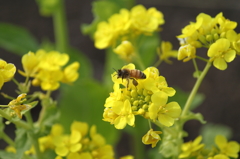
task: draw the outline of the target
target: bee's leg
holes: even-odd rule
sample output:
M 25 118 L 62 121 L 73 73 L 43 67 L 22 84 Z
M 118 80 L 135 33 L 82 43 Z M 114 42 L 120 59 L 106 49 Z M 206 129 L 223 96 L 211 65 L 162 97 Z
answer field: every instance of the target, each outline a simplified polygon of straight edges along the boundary
M 138 84 L 137 80 L 133 78 L 131 78 L 132 80 L 133 85 L 136 87 Z
M 127 89 L 128 91 L 129 83 L 129 79 L 127 77 L 126 81 L 127 79 Z

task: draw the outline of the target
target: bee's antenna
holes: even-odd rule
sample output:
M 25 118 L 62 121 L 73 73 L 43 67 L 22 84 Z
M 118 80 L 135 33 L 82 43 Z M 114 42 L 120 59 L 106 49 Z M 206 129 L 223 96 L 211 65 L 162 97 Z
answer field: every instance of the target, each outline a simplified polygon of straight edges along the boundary
M 117 70 L 113 68 L 113 69 L 117 74 L 113 75 L 115 76 L 118 75 L 118 72 Z
M 117 72 L 117 70 L 113 68 L 113 70 Z

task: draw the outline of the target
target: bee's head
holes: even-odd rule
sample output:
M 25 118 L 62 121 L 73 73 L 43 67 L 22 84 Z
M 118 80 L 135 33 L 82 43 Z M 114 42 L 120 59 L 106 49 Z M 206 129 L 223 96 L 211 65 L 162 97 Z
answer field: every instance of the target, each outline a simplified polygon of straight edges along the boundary
M 122 73 L 121 72 L 120 68 L 119 70 L 117 70 L 113 68 L 113 70 L 117 73 L 113 75 L 113 77 L 117 75 L 117 78 L 120 78 Z

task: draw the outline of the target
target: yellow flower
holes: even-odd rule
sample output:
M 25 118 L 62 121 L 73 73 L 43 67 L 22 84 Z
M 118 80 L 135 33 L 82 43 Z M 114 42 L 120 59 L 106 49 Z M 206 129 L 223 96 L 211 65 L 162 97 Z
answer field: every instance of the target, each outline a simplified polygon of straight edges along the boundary
M 216 16 L 216 20 L 219 25 L 219 28 L 221 32 L 226 32 L 226 31 L 235 29 L 237 26 L 237 22 L 231 21 L 230 20 L 225 18 L 222 13 L 220 13 Z
M 118 116 L 114 121 L 114 125 L 116 129 L 123 129 L 126 125 L 127 124 L 131 126 L 134 126 L 135 118 L 134 114 L 133 116 L 131 105 L 128 99 L 126 99 L 122 104 L 121 106 L 115 106 L 112 108 L 113 112 L 117 114 Z
M 39 67 L 38 66 L 42 58 L 46 53 L 44 50 L 38 50 L 35 55 L 33 52 L 29 52 L 22 57 L 22 62 L 23 68 L 25 72 L 23 72 L 19 70 L 19 73 L 23 75 L 24 76 L 34 77 L 39 69 Z
M 148 134 L 145 134 L 142 138 L 142 142 L 147 145 L 151 144 L 152 148 L 154 148 L 159 140 L 161 140 L 160 136 L 158 135 L 163 133 L 160 131 L 153 131 L 153 129 L 151 129 L 146 133 Z
M 21 112 L 23 111 L 31 108 L 31 105 L 26 104 L 22 104 L 26 99 L 25 100 L 26 94 L 24 93 L 22 94 L 21 94 L 16 98 L 18 99 L 15 99 L 11 101 L 10 101 L 8 105 L 10 109 L 14 110 L 14 111 L 16 114 L 20 119 L 22 118 L 22 114 Z
M 149 11 L 149 13 L 143 5 L 138 5 L 134 7 L 133 7 L 130 12 L 131 18 L 131 22 L 133 30 L 138 34 L 142 34 L 140 33 L 146 34 L 150 34 L 157 30 L 158 28 L 159 22 L 161 18 L 160 17 L 162 16 L 152 16 L 152 11 Z
M 87 123 L 83 122 L 75 121 L 71 124 L 71 131 L 75 130 L 80 132 L 81 133 L 83 137 L 87 135 L 89 127 Z
M 204 144 L 200 144 L 201 140 L 202 140 L 202 136 L 198 136 L 194 141 L 190 141 L 186 143 L 182 144 L 181 148 L 182 150 L 181 155 L 180 153 L 179 158 L 189 158 L 198 156 L 198 155 L 200 151 L 204 146 Z
M 154 93 L 151 98 L 151 99 L 153 103 L 150 105 L 148 110 L 149 112 L 150 119 L 154 120 L 154 122 L 157 118 L 159 122 L 165 126 L 167 126 L 168 127 L 173 125 L 175 120 L 175 119 L 179 117 L 181 113 L 181 108 L 177 102 L 171 102 L 167 104 L 167 99 L 168 101 L 167 95 L 162 92 L 157 92 L 159 93 Z
M 196 58 L 196 48 L 193 46 L 189 44 L 187 45 L 181 46 L 178 51 L 178 60 L 184 60 L 182 61 L 186 62 L 194 58 Z
M 158 11 L 155 7 L 152 7 L 147 10 L 148 15 L 153 17 L 156 18 L 157 22 L 158 20 L 158 25 L 163 25 L 165 23 L 164 18 L 164 14 L 163 16 L 162 12 Z
M 63 77 L 63 72 L 60 70 L 55 70 L 51 71 L 45 70 L 41 70 L 36 76 L 36 78 L 34 79 L 32 84 L 35 86 L 39 86 L 37 85 L 36 85 L 34 80 L 38 81 L 37 84 L 39 84 L 41 86 L 42 90 L 53 90 L 51 91 L 58 89 L 60 85 L 60 83 L 59 83 Z
M 79 73 L 77 72 L 80 66 L 80 63 L 79 62 L 75 62 L 66 67 L 63 71 L 63 79 L 62 77 L 61 82 L 66 83 L 71 83 L 77 80 L 79 76 Z
M 214 44 L 211 45 L 208 51 L 208 56 L 210 57 L 210 61 L 213 61 L 213 65 L 217 68 L 221 70 L 225 70 L 227 67 L 227 63 L 225 62 L 229 62 L 233 61 L 236 56 L 236 51 L 230 48 L 230 41 L 227 39 L 222 38 L 222 39 L 217 40 Z
M 177 56 L 177 52 L 176 50 L 172 50 L 172 44 L 169 42 L 162 41 L 161 44 L 162 45 L 158 48 L 157 52 L 158 50 L 159 57 L 161 61 L 165 61 L 165 62 L 170 64 L 171 63 L 173 62 L 168 59 L 171 58 L 176 58 Z
M 121 9 L 120 12 L 113 15 L 108 19 L 109 25 L 110 23 L 111 28 L 113 28 L 113 35 L 116 39 L 120 34 L 120 36 L 128 33 L 131 25 L 130 16 L 129 10 L 125 9 Z
M 114 49 L 114 52 L 120 56 L 120 58 L 128 62 L 132 61 L 133 56 L 135 55 L 134 50 L 134 48 L 131 42 L 127 41 L 122 41 L 122 43 Z
M 68 155 L 68 154 L 72 152 L 72 153 L 77 152 L 82 149 L 82 143 L 81 145 L 80 141 L 82 137 L 81 133 L 77 131 L 71 131 L 71 135 L 70 136 L 68 135 L 56 136 L 54 139 L 54 144 L 56 148 L 55 149 L 56 154 L 63 157 Z
M 103 159 L 107 158 L 108 159 L 114 159 L 114 154 L 113 149 L 111 145 L 105 145 L 103 146 L 102 146 L 94 150 L 93 150 L 91 154 L 92 154 L 92 158 L 96 158 Z
M 51 51 L 47 53 L 41 58 L 41 60 L 39 64 L 39 68 L 42 69 L 51 71 L 56 70 L 58 70 L 68 62 L 69 58 L 68 54 L 62 53 L 62 54 L 56 51 Z
M 229 143 L 225 137 L 221 135 L 217 135 L 215 138 L 215 142 L 219 149 L 220 149 L 220 153 L 227 156 L 235 158 L 238 158 L 239 149 L 240 147 L 239 148 L 239 143 L 235 142 L 237 141 L 230 141 Z
M 99 24 L 98 22 L 96 33 L 95 31 L 94 37 L 95 43 L 94 43 L 96 48 L 101 49 L 107 48 L 108 47 L 113 44 L 114 40 L 114 34 L 113 29 L 110 24 L 109 24 L 106 22 L 100 22 Z
M 106 143 L 104 137 L 98 133 L 97 132 L 96 126 L 94 124 L 90 129 L 90 136 L 92 140 L 92 144 L 93 144 L 99 147 L 104 146 Z
M 11 80 L 14 75 L 16 71 L 16 69 L 15 65 L 11 64 L 12 63 L 7 63 L 7 62 L 1 59 L 0 60 L 0 89 L 1 89 L 5 81 L 6 82 L 7 82 Z

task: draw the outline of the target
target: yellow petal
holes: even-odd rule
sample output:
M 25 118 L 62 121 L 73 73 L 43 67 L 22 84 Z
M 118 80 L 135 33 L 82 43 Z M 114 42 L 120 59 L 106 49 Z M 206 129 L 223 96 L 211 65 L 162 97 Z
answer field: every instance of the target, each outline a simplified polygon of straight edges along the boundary
M 167 115 L 163 114 L 159 114 L 158 119 L 160 123 L 168 127 L 173 125 L 174 123 L 174 119 L 171 117 Z
M 225 70 L 227 68 L 227 64 L 225 60 L 223 58 L 219 57 L 217 58 L 213 61 L 213 65 L 220 70 Z
M 66 156 L 67 155 L 69 151 L 65 146 L 60 146 L 62 147 L 56 147 L 55 151 L 57 155 L 62 156 Z

